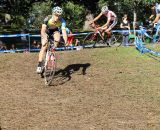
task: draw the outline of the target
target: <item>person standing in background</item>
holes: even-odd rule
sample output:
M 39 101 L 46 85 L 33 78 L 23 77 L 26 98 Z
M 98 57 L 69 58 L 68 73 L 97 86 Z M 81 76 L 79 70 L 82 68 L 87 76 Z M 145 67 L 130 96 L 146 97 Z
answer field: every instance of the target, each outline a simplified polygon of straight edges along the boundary
M 123 46 L 127 46 L 130 44 L 128 43 L 129 39 L 130 27 L 130 23 L 129 23 L 127 14 L 125 14 L 122 18 L 122 23 L 121 21 L 120 28 L 123 30 L 122 35 L 123 35 L 122 44 Z

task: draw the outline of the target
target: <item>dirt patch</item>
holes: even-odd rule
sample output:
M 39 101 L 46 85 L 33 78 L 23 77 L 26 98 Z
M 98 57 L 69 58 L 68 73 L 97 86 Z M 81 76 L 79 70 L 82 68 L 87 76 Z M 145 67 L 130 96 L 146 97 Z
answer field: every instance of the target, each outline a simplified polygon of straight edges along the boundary
M 113 48 L 104 48 L 100 49 L 92 49 L 77 51 L 73 51 L 57 52 L 58 56 L 58 66 L 56 79 L 51 86 L 47 87 L 44 86 L 44 82 L 36 72 L 36 68 L 38 56 L 38 53 L 27 53 L 5 54 L 0 54 L 0 80 L 1 78 L 0 87 L 0 122 L 1 130 L 143 130 L 141 129 L 150 130 L 156 130 L 160 129 L 160 92 L 159 83 L 160 85 L 159 61 L 145 55 L 143 56 L 138 53 L 134 48 L 121 48 L 117 51 Z

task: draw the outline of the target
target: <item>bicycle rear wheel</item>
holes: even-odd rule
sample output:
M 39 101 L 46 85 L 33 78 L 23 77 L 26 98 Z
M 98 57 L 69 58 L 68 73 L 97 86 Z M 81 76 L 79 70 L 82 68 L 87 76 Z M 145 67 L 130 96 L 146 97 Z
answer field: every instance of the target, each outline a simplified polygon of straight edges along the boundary
M 45 63 L 44 70 L 44 75 L 45 85 L 49 86 L 52 82 L 55 75 L 56 69 L 56 60 L 55 53 L 48 51 L 46 55 Z
M 111 46 L 116 46 L 117 47 L 121 45 L 123 43 L 121 42 L 122 38 L 121 35 L 119 35 L 111 34 L 111 36 L 108 40 L 108 44 Z

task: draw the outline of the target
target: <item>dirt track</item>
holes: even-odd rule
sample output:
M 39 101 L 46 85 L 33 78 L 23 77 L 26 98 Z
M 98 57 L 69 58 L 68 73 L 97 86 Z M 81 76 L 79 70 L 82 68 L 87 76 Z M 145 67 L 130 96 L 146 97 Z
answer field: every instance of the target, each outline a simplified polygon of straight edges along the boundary
M 125 66 L 119 69 L 116 65 L 116 60 L 112 59 L 105 60 L 100 58 L 100 61 L 96 55 L 97 51 L 96 49 L 90 50 L 58 52 L 58 69 L 56 81 L 49 87 L 45 87 L 43 80 L 35 72 L 38 57 L 37 53 L 1 54 L 0 57 L 0 80 L 1 78 L 0 87 L 0 125 L 2 130 L 89 130 L 92 126 L 96 130 L 160 130 L 160 120 L 159 105 L 155 104 L 160 101 L 152 101 L 143 95 L 150 93 L 143 91 L 143 88 L 150 84 L 149 80 L 143 82 L 135 78 L 142 73 L 138 61 L 144 62 L 146 60 L 140 58 L 131 60 L 123 61 L 132 63 L 135 60 L 134 64 L 137 66 L 133 69 Z M 157 80 L 157 84 L 152 83 L 153 90 L 158 92 L 160 90 L 156 86 L 160 81 Z M 159 76 L 156 72 L 156 69 L 151 71 L 150 69 L 144 71 Z M 142 76 L 147 76 L 147 74 L 142 74 Z M 108 50 L 108 54 L 112 53 Z M 131 89 L 133 93 L 129 93 Z M 133 77 L 136 79 L 132 81 Z M 101 54 L 100 50 L 98 53 Z

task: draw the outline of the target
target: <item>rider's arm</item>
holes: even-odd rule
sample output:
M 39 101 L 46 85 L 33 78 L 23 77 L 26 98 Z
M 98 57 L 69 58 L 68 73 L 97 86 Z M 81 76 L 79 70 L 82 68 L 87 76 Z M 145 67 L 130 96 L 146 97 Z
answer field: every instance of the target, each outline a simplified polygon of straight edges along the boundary
M 62 29 L 62 33 L 65 44 L 67 44 L 67 38 L 68 40 L 66 29 Z
M 151 11 L 152 13 L 149 18 L 149 20 L 152 20 L 153 18 L 156 14 L 156 9 L 154 5 L 152 8 L 151 6 Z
M 103 14 L 102 11 L 98 16 L 93 19 L 92 22 L 94 22 L 98 20 Z
M 66 28 L 66 23 L 64 19 L 62 18 L 61 17 L 62 27 L 61 25 L 62 34 L 65 44 L 67 44 L 67 40 L 68 38 Z
M 47 25 L 43 24 L 42 23 L 41 32 L 41 36 L 43 37 L 47 36 L 46 32 L 47 28 Z
M 107 24 L 105 24 L 100 28 L 107 28 L 109 24 L 111 19 L 109 17 L 106 23 Z
M 44 20 L 41 28 L 41 37 L 44 38 L 42 37 L 47 38 L 47 33 L 46 35 L 47 28 L 47 24 L 49 19 L 48 15 Z
M 46 45 L 46 44 L 48 41 L 46 32 L 47 28 L 48 27 L 44 24 L 42 24 L 41 31 L 41 41 L 42 45 Z
M 104 28 L 106 28 L 104 29 L 108 28 L 109 25 L 111 20 L 111 13 L 108 13 L 108 17 L 107 22 L 101 27 Z
M 150 21 L 154 16 L 153 13 L 149 18 Z
M 160 14 L 157 14 L 155 19 L 154 19 L 153 23 L 157 23 L 159 21 L 160 15 Z

